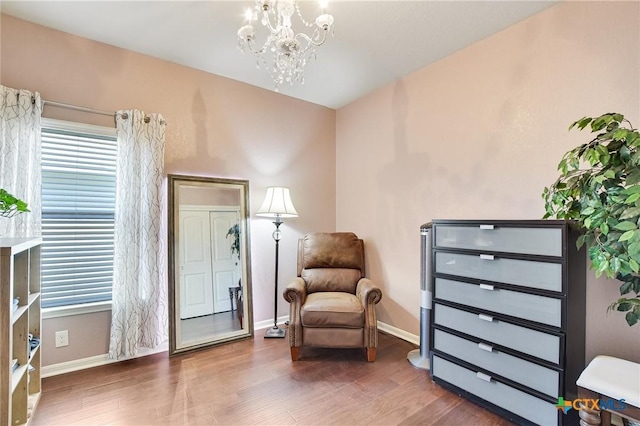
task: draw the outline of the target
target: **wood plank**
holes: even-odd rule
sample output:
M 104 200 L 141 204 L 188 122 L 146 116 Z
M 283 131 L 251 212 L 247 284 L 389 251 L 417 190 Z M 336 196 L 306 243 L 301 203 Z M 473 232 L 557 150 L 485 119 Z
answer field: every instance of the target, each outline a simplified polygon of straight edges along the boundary
M 164 353 L 43 379 L 43 393 L 31 425 L 75 425 L 98 424 L 129 425 L 161 425 L 332 424 L 465 424 L 506 426 L 509 422 L 446 390 L 432 382 L 428 372 L 416 369 L 406 360 L 406 354 L 416 346 L 381 332 L 376 362 L 368 363 L 363 350 L 302 348 L 301 359 L 295 363 L 290 360 L 288 341 L 258 337 L 170 358 Z

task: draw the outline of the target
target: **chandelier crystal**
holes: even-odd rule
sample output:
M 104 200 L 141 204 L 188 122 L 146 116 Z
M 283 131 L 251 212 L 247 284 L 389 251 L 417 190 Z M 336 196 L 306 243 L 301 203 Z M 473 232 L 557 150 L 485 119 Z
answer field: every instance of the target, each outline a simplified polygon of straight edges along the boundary
M 245 16 L 247 23 L 238 30 L 238 45 L 243 52 L 250 51 L 257 55 L 257 67 L 267 69 L 275 83 L 275 91 L 283 83 L 295 84 L 293 82 L 304 83 L 304 68 L 311 58 L 315 58 L 315 50 L 325 42 L 334 20 L 333 16 L 326 13 L 326 1 L 321 3 L 322 13 L 316 18 L 314 23 L 306 21 L 301 14 L 298 4 L 295 0 L 256 0 L 254 10 L 248 8 Z M 256 44 L 256 36 L 252 21 L 259 18 L 270 34 L 261 46 Z M 291 19 L 295 12 L 305 27 L 311 31 L 310 35 L 294 32 Z M 273 63 L 269 64 L 265 58 L 270 52 L 273 56 Z

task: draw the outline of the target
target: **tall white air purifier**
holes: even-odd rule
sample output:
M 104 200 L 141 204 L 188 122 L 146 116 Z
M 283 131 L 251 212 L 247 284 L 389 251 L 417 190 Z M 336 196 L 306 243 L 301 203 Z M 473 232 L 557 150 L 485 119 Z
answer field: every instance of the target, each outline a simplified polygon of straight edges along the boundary
M 425 370 L 430 370 L 430 361 L 429 357 L 430 347 L 429 330 L 431 306 L 432 302 L 431 263 L 431 250 L 432 246 L 431 242 L 432 224 L 428 223 L 421 226 L 420 230 L 421 242 L 421 267 L 420 278 L 421 296 L 420 319 L 420 348 L 410 351 L 407 356 L 408 361 L 417 368 Z

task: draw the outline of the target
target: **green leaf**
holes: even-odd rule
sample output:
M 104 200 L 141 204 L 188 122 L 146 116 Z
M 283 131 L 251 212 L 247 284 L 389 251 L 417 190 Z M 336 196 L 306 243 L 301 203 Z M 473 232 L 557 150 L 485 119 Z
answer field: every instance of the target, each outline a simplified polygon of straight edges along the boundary
M 622 295 L 626 294 L 630 292 L 633 285 L 633 282 L 624 282 L 620 287 L 620 294 Z
M 637 225 L 633 222 L 627 221 L 623 221 L 614 226 L 615 229 L 622 231 L 627 231 L 637 229 Z
M 631 255 L 635 255 L 640 253 L 640 242 L 637 242 L 629 244 L 628 249 L 628 253 Z
M 619 151 L 621 159 L 625 162 L 629 162 L 629 161 L 631 158 L 631 156 L 629 148 L 625 145 L 623 145 L 620 149 Z
M 640 200 L 640 193 L 635 193 L 631 195 L 623 202 L 626 204 L 634 204 L 639 198 Z
M 636 324 L 640 318 L 640 317 L 636 312 L 632 311 L 630 311 L 625 315 L 625 319 L 629 326 L 632 326 Z
M 640 183 L 640 169 L 637 169 L 628 174 L 627 179 L 626 177 L 626 182 L 628 185 L 635 184 L 633 185 Z M 605 174 L 606 176 L 606 171 Z
M 606 235 L 609 233 L 609 227 L 607 223 L 605 222 L 604 222 L 600 225 L 600 229 L 603 234 Z
M 571 124 L 571 127 L 570 125 L 569 130 L 576 126 L 581 130 L 585 128 L 592 120 L 593 119 L 589 117 L 585 117 Z
M 640 207 L 632 207 L 624 210 L 620 216 L 620 219 L 627 219 L 634 218 L 640 215 Z
M 640 193 L 640 185 L 630 185 L 622 191 L 622 194 L 627 195 L 631 195 Z
M 631 230 L 630 230 L 623 233 L 618 240 L 620 242 L 626 241 L 631 239 L 637 231 Z
M 624 115 L 619 113 L 614 113 L 612 114 L 611 115 L 613 120 L 617 121 L 618 122 L 622 122 L 624 119 Z
M 613 139 L 616 140 L 621 140 L 625 139 L 629 131 L 628 130 L 623 128 L 618 128 L 613 134 Z
M 633 259 L 629 259 L 629 264 L 634 273 L 638 273 L 640 270 L 640 264 Z
M 618 273 L 620 271 L 621 265 L 621 260 L 616 257 L 610 261 L 610 268 L 614 274 Z
M 591 207 L 587 207 L 581 211 L 581 214 L 587 216 L 593 214 L 595 212 L 595 208 Z
M 617 310 L 620 311 L 627 311 L 631 309 L 633 307 L 631 303 L 625 301 L 618 303 Z M 622 298 L 621 300 L 623 300 Z

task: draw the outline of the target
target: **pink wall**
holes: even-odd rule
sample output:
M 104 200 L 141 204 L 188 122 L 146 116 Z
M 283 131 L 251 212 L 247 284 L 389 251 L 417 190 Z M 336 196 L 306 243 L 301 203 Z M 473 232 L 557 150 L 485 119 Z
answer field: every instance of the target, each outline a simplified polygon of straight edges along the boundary
M 384 297 L 378 309 L 379 320 L 417 335 L 419 331 L 419 225 L 436 218 L 540 219 L 544 212 L 541 190 L 557 178 L 556 165 L 565 151 L 590 139 L 588 133 L 567 132 L 568 125 L 580 117 L 619 110 L 638 127 L 640 120 L 640 4 L 636 2 L 565 2 L 401 79 L 337 111 L 337 230 L 352 230 L 365 239 L 369 274 L 383 286 Z M 640 325 L 630 330 L 621 314 L 605 315 L 607 305 L 618 296 L 616 283 L 595 279 L 589 270 L 587 301 L 587 358 L 604 353 L 640 361 Z
M 67 34 L 1 14 L 1 84 L 11 87 L 39 91 L 44 99 L 111 111 L 134 108 L 163 114 L 168 123 L 166 136 L 165 173 L 248 179 L 250 183 L 251 233 L 254 321 L 273 319 L 274 244 L 271 236 L 273 225 L 269 220 L 253 217 L 264 197 L 266 186 L 289 185 L 293 201 L 301 217 L 285 222 L 280 251 L 280 274 L 283 287 L 287 277 L 295 276 L 296 240 L 307 232 L 335 230 L 335 111 L 225 78 Z M 85 315 L 43 322 L 44 334 L 52 333 L 60 327 L 70 330 L 70 341 L 85 347 L 43 351 L 43 364 L 47 365 L 103 353 L 105 344 L 103 333 L 95 333 L 96 339 L 76 340 L 72 332 Z M 106 117 L 46 107 L 44 116 L 113 126 L 113 120 Z M 279 297 L 279 315 L 287 315 L 289 306 Z M 106 330 L 109 326 L 108 316 L 98 314 Z
M 216 206 L 235 206 L 240 208 L 240 190 L 236 189 L 209 188 L 193 187 L 185 187 L 180 187 L 178 204 L 183 205 L 193 205 Z

